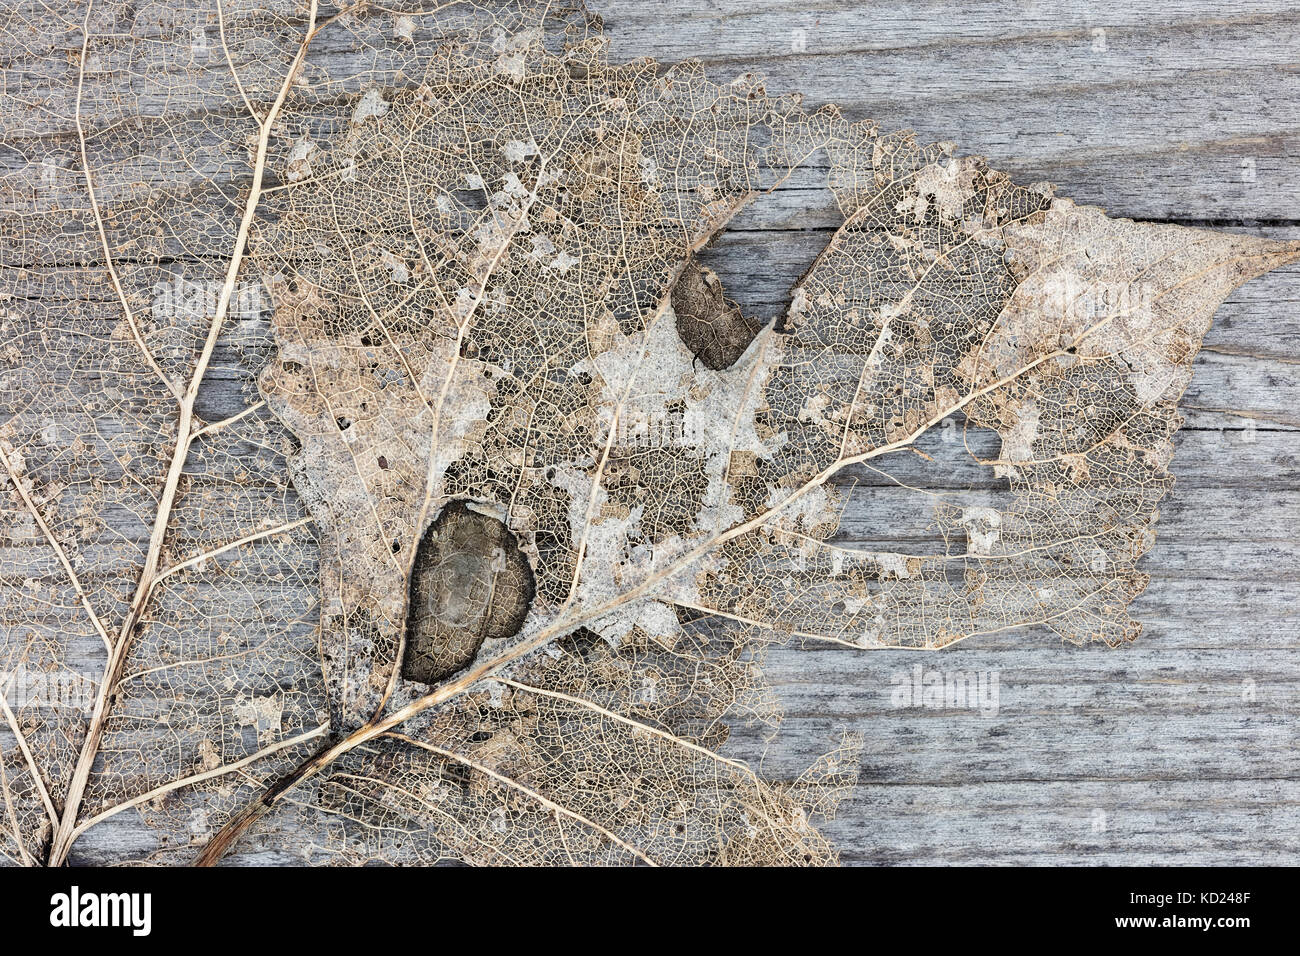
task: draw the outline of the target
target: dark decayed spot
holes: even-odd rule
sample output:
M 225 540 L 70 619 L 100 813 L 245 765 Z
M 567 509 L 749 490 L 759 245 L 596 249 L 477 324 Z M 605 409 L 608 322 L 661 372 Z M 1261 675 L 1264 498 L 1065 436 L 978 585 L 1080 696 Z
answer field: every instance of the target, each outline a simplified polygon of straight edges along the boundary
M 405 679 L 427 684 L 437 683 L 470 664 L 484 640 L 511 637 L 523 624 L 535 592 L 533 572 L 514 535 L 502 521 L 458 502 L 449 503 L 424 534 L 416 553 L 410 581 L 406 644 L 401 673 Z
M 707 367 L 716 371 L 727 368 L 736 362 L 762 327 L 762 323 L 743 314 L 737 305 L 726 298 L 720 280 L 714 272 L 692 260 L 675 283 L 672 292 L 672 304 L 676 317 L 677 331 L 684 344 Z

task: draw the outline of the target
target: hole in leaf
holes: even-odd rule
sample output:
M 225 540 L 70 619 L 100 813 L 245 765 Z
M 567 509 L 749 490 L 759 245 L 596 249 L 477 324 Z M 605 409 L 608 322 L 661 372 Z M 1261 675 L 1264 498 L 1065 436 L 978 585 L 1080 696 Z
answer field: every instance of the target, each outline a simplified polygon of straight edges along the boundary
M 452 199 L 464 209 L 471 212 L 481 212 L 487 208 L 488 202 L 484 189 L 460 189 L 452 192 Z
M 845 218 L 827 181 L 829 161 L 824 150 L 818 150 L 796 168 L 763 164 L 759 171 L 761 192 L 735 215 L 725 230 L 697 255 L 701 264 L 715 271 L 741 311 L 764 322 L 777 318 L 776 332 L 784 331 L 784 319 L 792 300 L 792 290 L 800 284 Z M 768 130 L 761 128 L 755 131 L 756 143 L 767 144 Z
M 470 664 L 485 640 L 512 637 L 522 625 L 535 594 L 534 574 L 513 533 L 497 518 L 475 509 L 471 503 L 459 501 L 449 504 L 427 530 L 418 547 L 410 579 L 406 644 L 401 674 L 408 680 L 429 684 L 441 681 Z

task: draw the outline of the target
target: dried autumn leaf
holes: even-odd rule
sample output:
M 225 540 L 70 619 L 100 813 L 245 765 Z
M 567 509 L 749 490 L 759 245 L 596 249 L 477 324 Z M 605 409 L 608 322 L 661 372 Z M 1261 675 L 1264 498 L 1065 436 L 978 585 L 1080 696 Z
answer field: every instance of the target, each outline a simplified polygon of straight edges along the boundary
M 835 858 L 815 826 L 853 775 L 852 738 L 790 785 L 771 785 L 724 751 L 728 721 L 771 714 L 760 672 L 764 649 L 793 635 L 866 647 L 938 648 L 975 634 L 1038 624 L 1074 642 L 1135 638 L 1126 607 L 1147 581 L 1136 568 L 1164 493 L 1178 400 L 1215 307 L 1238 283 L 1300 255 L 1298 245 L 1111 219 L 935 146 L 767 95 L 752 79 L 720 87 L 693 65 L 609 64 L 596 20 L 531 3 L 455 4 L 398 14 L 361 4 L 330 18 L 309 7 L 221 4 L 214 10 L 98 4 L 61 22 L 82 52 L 6 104 L 5 139 L 22 139 L 24 108 L 75 88 L 58 130 L 34 138 L 79 185 L 44 210 L 32 164 L 6 184 L 5 342 L 7 534 L 22 547 L 4 570 L 5 665 L 101 676 L 90 714 L 30 706 L 5 715 L 5 852 L 14 860 L 59 862 L 125 808 L 152 826 L 133 858 L 216 860 L 246 832 L 296 846 L 312 861 L 807 863 Z M 946 552 L 922 556 L 852 550 L 831 543 L 848 492 L 835 479 L 855 466 L 882 470 L 954 414 L 1000 435 L 1005 506 L 937 508 Z M 739 209 L 822 151 L 844 221 L 775 322 L 744 314 L 697 256 Z M 55 40 L 24 31 L 36 12 L 20 8 L 0 29 L 8 48 L 48 65 Z M 239 380 L 269 351 L 257 401 L 231 402 Z M 269 294 L 269 322 L 238 319 L 239 293 Z M 173 87 L 176 41 L 210 63 Z M 366 51 L 364 62 L 311 56 L 320 44 Z M 126 78 L 139 86 L 132 104 L 114 95 Z

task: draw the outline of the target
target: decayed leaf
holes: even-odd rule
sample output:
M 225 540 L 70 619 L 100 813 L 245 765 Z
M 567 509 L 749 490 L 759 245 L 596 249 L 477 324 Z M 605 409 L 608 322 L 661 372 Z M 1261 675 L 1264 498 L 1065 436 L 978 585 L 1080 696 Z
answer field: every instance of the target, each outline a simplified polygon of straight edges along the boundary
M 1118 219 L 1012 182 L 977 159 L 767 94 L 752 78 L 718 86 L 695 65 L 609 64 L 597 20 L 534 3 L 454 4 L 397 13 L 361 4 L 325 17 L 314 3 L 150 9 L 98 3 L 54 23 L 83 52 L 71 65 L 52 62 L 58 30 L 30 34 L 35 8 L 9 14 L 0 35 L 37 77 L 5 107 L 5 140 L 41 148 L 68 181 L 47 197 L 32 161 L 5 180 L 5 341 L 3 455 L 7 472 L 2 663 L 10 672 L 93 674 L 94 704 L 85 712 L 31 700 L 4 715 L 4 852 L 17 862 L 61 862 L 125 809 L 152 826 L 132 858 L 216 860 L 242 837 L 295 847 L 309 860 L 638 863 L 816 863 L 835 859 L 816 827 L 855 772 L 851 737 L 793 784 L 770 785 L 725 750 L 729 721 L 773 718 L 760 671 L 765 648 L 792 635 L 868 648 L 938 648 L 969 636 L 1028 625 L 1115 645 L 1137 637 L 1126 607 L 1147 582 L 1137 567 L 1167 486 L 1177 403 L 1216 305 L 1242 281 L 1300 256 L 1298 245 Z M 992 469 L 1009 487 L 1002 507 L 937 506 L 945 553 L 907 556 L 835 546 L 849 468 L 881 469 L 956 414 L 1002 438 Z M 745 315 L 697 256 L 737 211 L 814 154 L 825 154 L 844 222 L 775 318 Z M 26 128 L 27 110 L 46 104 L 56 129 Z M 313 56 L 321 44 L 367 51 L 364 58 Z M 237 389 L 266 356 L 256 398 Z M 243 291 L 268 305 L 241 319 Z

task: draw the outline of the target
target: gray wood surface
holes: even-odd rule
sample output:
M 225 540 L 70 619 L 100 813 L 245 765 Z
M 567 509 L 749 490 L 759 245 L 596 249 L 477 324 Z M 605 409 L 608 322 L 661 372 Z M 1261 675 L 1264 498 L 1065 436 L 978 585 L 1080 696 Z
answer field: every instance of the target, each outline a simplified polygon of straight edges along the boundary
M 1300 862 L 1300 335 L 1300 268 L 1293 266 L 1250 283 L 1220 308 L 1184 403 L 1187 422 L 1177 439 L 1176 487 L 1163 506 L 1155 548 L 1142 562 L 1152 584 L 1131 611 L 1147 628 L 1137 644 L 1118 650 L 1067 647 L 1050 635 L 1023 632 L 977 639 L 934 656 L 812 647 L 781 650 L 769 663 L 787 718 L 763 765 L 776 778 L 794 775 L 848 727 L 866 735 L 861 782 L 828 829 L 847 863 L 1215 864 Z M 957 143 L 1024 181 L 1052 180 L 1062 194 L 1127 217 L 1215 226 L 1282 238 L 1300 238 L 1300 8 L 1286 2 L 1048 3 L 801 3 L 731 0 L 694 3 L 600 2 L 615 57 L 701 58 L 715 79 L 758 72 L 773 92 L 802 91 L 809 103 L 838 102 L 848 114 Z M 762 313 L 773 313 L 837 220 L 815 169 L 744 213 L 710 255 L 731 294 Z M 998 713 L 893 706 L 891 693 L 919 662 L 926 670 L 998 673 Z M 923 548 L 926 516 L 892 509 L 887 489 L 876 487 L 846 514 L 845 536 Z M 939 441 L 926 449 L 947 466 L 906 475 L 942 492 L 993 486 Z M 761 755 L 763 740 L 742 730 L 732 736 L 738 748 Z
M 1183 405 L 1188 422 L 1177 438 L 1176 487 L 1162 508 L 1155 548 L 1142 562 L 1152 584 L 1131 610 L 1147 627 L 1138 644 L 1118 650 L 1069 647 L 1045 633 L 1021 632 L 977 639 L 936 655 L 793 646 L 774 653 L 768 667 L 787 715 L 779 737 L 769 746 L 754 727 L 734 730 L 734 754 L 759 760 L 770 779 L 791 779 L 851 729 L 867 739 L 860 782 L 828 829 L 846 863 L 1300 863 L 1300 363 L 1300 266 L 1250 282 L 1220 309 Z M 925 139 L 952 140 L 1026 182 L 1051 180 L 1063 195 L 1133 218 L 1207 225 L 1280 238 L 1300 239 L 1300 9 L 1284 0 L 1060 3 L 1037 0 L 952 4 L 935 2 L 803 3 L 774 0 L 589 0 L 604 16 L 613 58 L 701 59 L 717 80 L 758 72 L 772 92 L 802 91 L 811 105 L 835 101 L 853 118 L 873 117 L 885 128 L 913 127 Z M 707 256 L 732 295 L 757 315 L 783 309 L 787 291 L 839 223 L 820 170 L 811 167 L 744 212 Z M 920 551 L 931 544 L 928 515 L 865 471 L 842 531 L 846 539 Z M 997 711 L 896 706 L 894 692 L 918 664 L 925 671 L 998 675 Z M 993 496 L 998 486 L 939 434 L 925 449 L 937 463 L 900 462 L 897 477 L 941 493 Z M 239 410 L 247 374 L 234 355 L 218 354 L 202 414 L 211 421 Z M 136 840 L 138 821 L 128 812 L 86 835 L 79 859 L 93 862 Z M 280 860 L 244 845 L 233 856 L 246 864 Z

